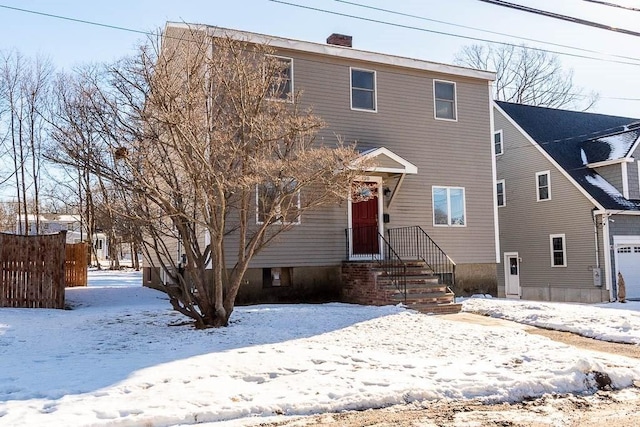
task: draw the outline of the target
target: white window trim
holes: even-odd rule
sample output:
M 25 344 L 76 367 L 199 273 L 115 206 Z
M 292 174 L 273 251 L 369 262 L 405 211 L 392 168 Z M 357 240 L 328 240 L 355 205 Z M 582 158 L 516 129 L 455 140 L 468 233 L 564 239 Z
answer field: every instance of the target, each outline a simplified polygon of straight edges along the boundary
M 498 207 L 505 207 L 507 203 L 506 198 L 506 188 L 505 179 L 501 179 L 496 181 L 496 198 L 498 201 L 498 197 L 497 186 L 498 184 L 502 184 L 502 186 L 503 204 L 497 204 Z
M 287 99 L 269 97 L 268 99 L 274 101 L 290 103 L 294 103 L 294 92 L 295 94 L 294 85 L 294 62 L 293 58 L 277 55 L 266 55 L 278 59 L 288 60 L 290 64 L 290 93 Z
M 434 119 L 439 120 L 454 122 L 458 122 L 458 112 L 457 108 L 458 104 L 457 99 L 457 86 L 456 82 L 444 80 L 434 79 L 433 82 L 433 101 L 434 115 Z M 442 83 L 453 84 L 454 88 L 454 113 L 455 117 L 454 119 L 444 118 L 437 117 L 436 98 L 436 91 L 435 87 L 437 82 Z
M 353 67 L 349 67 L 349 74 L 350 88 L 349 92 L 350 98 L 350 104 L 351 110 L 356 111 L 362 111 L 366 112 L 377 113 L 378 108 L 377 93 L 378 93 L 377 86 L 377 71 L 363 68 Z M 374 109 L 358 108 L 353 106 L 353 70 L 373 73 L 373 85 L 374 83 L 373 95 Z
M 434 227 L 466 227 L 468 222 L 466 208 L 466 192 L 465 187 L 441 186 L 432 186 L 432 221 Z M 447 204 L 448 210 L 447 214 L 448 218 L 448 224 L 436 224 L 435 219 L 436 217 L 435 212 L 434 189 L 447 189 Z M 450 191 L 451 189 L 458 190 L 456 189 L 462 190 L 463 202 L 463 208 L 464 224 L 451 224 L 451 204 Z
M 259 189 L 260 185 L 258 184 L 255 189 L 256 197 L 255 195 L 256 207 L 256 225 L 264 225 L 264 221 L 259 220 L 260 213 L 259 208 Z M 300 211 L 297 217 L 297 221 L 291 222 L 287 222 L 277 221 L 270 224 L 271 225 L 301 225 L 301 216 Z M 299 212 L 301 206 L 301 201 L 300 190 L 296 190 L 297 202 L 297 207 Z
M 551 186 L 551 180 L 550 171 L 548 170 L 546 171 L 536 172 L 535 177 L 535 182 L 536 200 L 539 202 L 544 201 L 548 201 L 552 199 Z M 539 184 L 539 182 L 538 177 L 542 175 L 547 175 L 547 179 L 548 197 L 547 199 L 540 199 Z
M 551 260 L 550 258 L 552 268 L 559 267 L 567 267 L 567 255 L 566 234 L 550 234 L 550 254 Z M 561 238 L 563 247 L 562 246 L 563 256 L 563 265 L 554 265 L 554 256 L 553 239 L 555 238 Z
M 499 156 L 503 154 L 504 152 L 504 144 L 503 129 L 496 131 L 493 133 L 494 137 L 493 142 L 494 156 Z M 499 134 L 500 136 L 500 152 L 498 153 L 495 152 L 495 135 L 496 135 Z

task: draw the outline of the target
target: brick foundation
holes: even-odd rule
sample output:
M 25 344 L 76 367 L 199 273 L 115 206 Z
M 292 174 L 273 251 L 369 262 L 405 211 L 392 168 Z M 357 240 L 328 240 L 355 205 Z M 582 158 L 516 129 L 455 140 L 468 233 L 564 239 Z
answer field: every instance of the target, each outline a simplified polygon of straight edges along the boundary
M 345 302 L 366 305 L 389 305 L 394 291 L 390 290 L 386 287 L 377 285 L 377 277 L 381 274 L 376 269 L 376 263 L 366 262 L 343 262 L 342 267 L 342 285 L 341 300 Z

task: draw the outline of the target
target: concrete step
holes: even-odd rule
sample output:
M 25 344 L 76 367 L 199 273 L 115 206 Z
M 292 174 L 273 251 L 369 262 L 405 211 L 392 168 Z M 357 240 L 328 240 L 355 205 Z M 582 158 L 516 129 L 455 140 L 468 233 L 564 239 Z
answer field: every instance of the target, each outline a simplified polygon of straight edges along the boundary
M 447 285 L 443 284 L 435 283 L 429 283 L 425 284 L 417 283 L 408 283 L 406 287 L 407 293 L 448 293 Z M 385 290 L 395 292 L 393 291 L 402 292 L 395 285 L 390 283 L 390 284 L 381 285 L 380 288 Z
M 440 304 L 447 304 L 452 303 L 455 299 L 455 295 L 450 292 L 446 293 L 440 292 L 436 292 L 434 293 L 415 293 L 407 294 L 406 301 L 406 305 L 425 304 L 431 303 Z M 393 301 L 404 302 L 405 300 L 404 295 L 400 292 L 392 296 Z
M 417 275 L 415 276 L 402 276 L 398 277 L 388 276 L 378 276 L 377 281 L 378 285 L 383 286 L 388 284 L 401 283 L 405 282 L 407 285 L 407 287 L 412 286 L 429 286 L 438 285 L 439 281 L 438 277 L 429 275 Z
M 453 303 L 449 304 L 420 304 L 408 305 L 406 307 L 420 312 L 426 314 L 444 315 L 447 314 L 455 314 L 460 312 L 463 304 L 457 303 Z

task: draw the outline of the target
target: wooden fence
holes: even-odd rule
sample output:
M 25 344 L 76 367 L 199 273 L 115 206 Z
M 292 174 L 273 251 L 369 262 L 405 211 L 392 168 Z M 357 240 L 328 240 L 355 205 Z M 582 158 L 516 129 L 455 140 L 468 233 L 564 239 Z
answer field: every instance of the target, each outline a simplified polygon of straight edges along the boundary
M 74 287 L 87 286 L 88 248 L 88 243 L 66 244 L 65 278 L 66 286 L 69 287 Z
M 66 232 L 52 235 L 26 236 L 0 233 L 0 307 L 37 308 L 64 308 L 65 276 L 65 252 Z

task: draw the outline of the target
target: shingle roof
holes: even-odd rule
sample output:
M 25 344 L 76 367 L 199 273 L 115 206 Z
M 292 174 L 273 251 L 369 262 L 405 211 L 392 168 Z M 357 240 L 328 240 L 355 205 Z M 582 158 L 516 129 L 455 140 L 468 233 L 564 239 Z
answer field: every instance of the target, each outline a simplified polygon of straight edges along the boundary
M 579 184 L 598 202 L 606 209 L 617 210 L 640 210 L 640 201 L 625 199 L 622 194 L 593 170 L 584 165 L 601 161 L 619 159 L 628 155 L 631 148 L 640 135 L 639 130 L 634 126 L 640 119 L 539 107 L 496 101 L 497 105 L 508 115 L 532 138 Z

